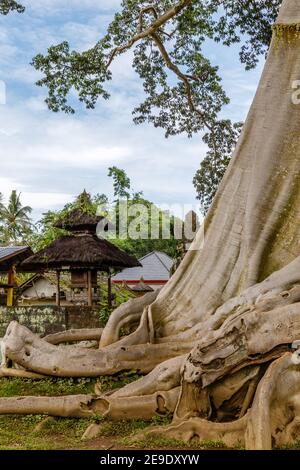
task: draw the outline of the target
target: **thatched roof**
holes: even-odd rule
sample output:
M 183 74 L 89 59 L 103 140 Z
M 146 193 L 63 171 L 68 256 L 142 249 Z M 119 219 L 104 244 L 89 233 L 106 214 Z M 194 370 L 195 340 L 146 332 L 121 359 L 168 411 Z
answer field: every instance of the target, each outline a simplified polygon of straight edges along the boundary
M 22 269 L 28 272 L 35 272 L 40 270 L 63 269 L 61 270 L 78 269 L 92 269 L 100 271 L 105 271 L 111 268 L 123 269 L 125 267 L 133 267 L 140 266 L 139 261 L 134 257 L 121 250 L 106 240 L 97 238 L 99 237 L 90 233 L 80 233 L 82 234 L 64 236 L 59 238 L 47 247 L 34 255 L 26 259 L 21 265 Z
M 84 212 L 81 209 L 77 208 L 72 210 L 68 215 L 54 224 L 54 227 L 64 229 L 70 231 L 93 231 L 95 234 L 97 224 L 104 218 L 102 217 L 94 216 L 88 213 Z
M 31 248 L 27 246 L 4 246 L 6 247 L 0 246 L 0 272 L 7 272 L 12 264 L 17 265 L 17 266 L 24 260 L 33 254 Z

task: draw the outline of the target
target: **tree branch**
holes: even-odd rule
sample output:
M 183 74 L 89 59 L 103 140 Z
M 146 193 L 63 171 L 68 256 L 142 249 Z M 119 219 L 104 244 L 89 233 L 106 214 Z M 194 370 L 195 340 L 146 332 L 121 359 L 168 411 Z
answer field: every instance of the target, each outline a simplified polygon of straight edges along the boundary
M 143 30 L 143 19 L 145 14 L 147 13 L 151 13 L 154 15 L 155 19 L 158 19 L 158 13 L 154 6 L 148 6 L 140 11 L 139 18 L 139 27 L 138 31 L 140 34 Z
M 138 32 L 132 39 L 125 44 L 114 49 L 111 54 L 109 60 L 107 64 L 107 68 L 110 66 L 116 56 L 117 55 L 131 48 L 134 44 L 140 40 L 148 37 L 155 33 L 159 28 L 179 13 L 190 4 L 191 4 L 193 0 L 181 0 L 162 15 L 157 18 L 146 30 Z M 149 8 L 156 13 L 157 13 L 154 7 L 147 7 Z M 143 9 L 140 15 L 140 20 L 143 15 Z
M 168 68 L 175 73 L 178 78 L 184 83 L 186 91 L 189 107 L 191 111 L 199 115 L 206 127 L 212 132 L 212 127 L 205 121 L 204 115 L 195 105 L 193 100 L 192 93 L 191 85 L 189 79 L 199 80 L 199 78 L 192 76 L 187 76 L 179 69 L 177 65 L 173 63 L 171 59 L 158 34 L 152 33 L 151 35 L 161 54 Z
M 139 24 L 138 33 L 129 41 L 125 44 L 114 49 L 111 54 L 107 66 L 109 68 L 116 55 L 117 55 L 129 49 L 137 42 L 142 39 L 149 37 L 155 42 L 169 70 L 173 71 L 178 78 L 184 83 L 190 110 L 198 115 L 209 131 L 213 132 L 213 127 L 205 120 L 204 115 L 195 105 L 192 95 L 190 80 L 198 81 L 202 78 L 192 75 L 186 75 L 181 71 L 177 65 L 173 63 L 162 41 L 157 33 L 160 27 L 190 4 L 191 4 L 193 0 L 181 0 L 163 15 L 159 16 L 154 6 L 147 7 L 141 10 L 139 16 Z M 147 29 L 143 30 L 143 18 L 145 14 L 150 12 L 157 18 Z
M 25 7 L 22 5 L 13 0 L 1 0 L 0 3 L 0 14 L 5 15 L 6 15 L 12 11 L 17 11 L 18 13 L 22 13 L 25 11 Z

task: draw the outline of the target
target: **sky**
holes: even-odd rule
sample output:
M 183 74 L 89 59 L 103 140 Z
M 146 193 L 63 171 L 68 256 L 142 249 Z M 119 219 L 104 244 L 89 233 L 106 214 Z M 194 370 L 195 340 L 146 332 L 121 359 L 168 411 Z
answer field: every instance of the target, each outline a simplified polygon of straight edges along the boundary
M 154 128 L 147 124 L 133 125 L 131 111 L 144 97 L 139 79 L 131 67 L 131 52 L 119 57 L 113 65 L 113 81 L 110 85 L 111 99 L 107 102 L 99 101 L 95 110 L 87 110 L 78 103 L 75 115 L 56 114 L 49 111 L 44 103 L 46 90 L 36 86 L 35 82 L 40 76 L 30 65 L 31 58 L 39 52 L 44 53 L 50 45 L 68 40 L 72 48 L 83 50 L 92 46 L 102 35 L 120 4 L 120 0 L 23 0 L 26 10 L 23 15 L 13 14 L 0 19 L 0 191 L 7 198 L 13 188 L 22 193 L 21 198 L 23 204 L 29 204 L 33 209 L 33 219 L 38 220 L 42 213 L 50 209 L 58 210 L 66 203 L 72 201 L 84 189 L 92 193 L 105 193 L 112 199 L 112 181 L 107 175 L 109 167 L 114 165 L 125 170 L 130 178 L 135 191 L 143 191 L 146 198 L 161 206 L 172 205 L 175 213 L 178 206 L 197 207 L 196 194 L 192 182 L 193 177 L 205 155 L 205 147 L 199 134 L 191 139 L 182 135 L 165 139 L 163 130 Z M 239 121 L 245 119 L 257 86 L 264 60 L 254 71 L 246 73 L 238 58 L 238 47 L 228 48 L 210 43 L 206 47 L 206 53 L 214 65 L 218 65 L 224 88 L 232 101 L 223 112 L 223 116 Z M 4 87 L 6 99 L 4 104 Z

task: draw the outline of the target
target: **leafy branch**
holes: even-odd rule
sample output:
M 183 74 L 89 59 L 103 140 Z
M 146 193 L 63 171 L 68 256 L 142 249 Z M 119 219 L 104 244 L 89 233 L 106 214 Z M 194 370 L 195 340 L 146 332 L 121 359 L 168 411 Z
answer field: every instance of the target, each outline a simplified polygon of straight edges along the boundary
M 25 11 L 25 7 L 13 0 L 0 0 L 0 14 L 5 15 L 6 15 L 12 11 L 15 11 L 19 13 L 23 13 Z
M 255 66 L 260 55 L 267 51 L 271 40 L 271 26 L 277 15 L 281 0 L 267 0 L 260 2 L 252 0 L 164 0 L 123 0 L 120 9 L 108 27 L 107 34 L 90 49 L 83 52 L 72 51 L 67 41 L 49 48 L 46 55 L 38 54 L 33 60 L 34 67 L 43 74 L 37 84 L 48 88 L 47 106 L 54 112 L 63 111 L 67 113 L 75 113 L 74 105 L 69 98 L 72 90 L 77 92 L 80 100 L 89 108 L 94 108 L 99 98 L 108 99 L 110 95 L 107 86 L 112 77 L 111 66 L 115 59 L 131 49 L 133 50 L 133 68 L 141 79 L 146 97 L 133 111 L 133 119 L 136 124 L 147 122 L 164 129 L 166 137 L 183 133 L 190 137 L 206 129 L 209 136 L 209 150 L 207 155 L 211 158 L 216 168 L 216 161 L 223 169 L 225 160 L 220 155 L 224 147 L 220 138 L 220 130 L 225 129 L 224 139 L 229 139 L 228 146 L 232 146 L 238 124 L 233 124 L 229 121 L 219 120 L 219 114 L 223 107 L 229 103 L 229 99 L 222 87 L 217 67 L 212 65 L 203 52 L 203 45 L 208 39 L 228 46 L 241 42 L 241 35 L 244 39 L 240 52 L 240 60 L 248 69 Z M 205 182 L 213 188 L 215 184 L 213 180 Z

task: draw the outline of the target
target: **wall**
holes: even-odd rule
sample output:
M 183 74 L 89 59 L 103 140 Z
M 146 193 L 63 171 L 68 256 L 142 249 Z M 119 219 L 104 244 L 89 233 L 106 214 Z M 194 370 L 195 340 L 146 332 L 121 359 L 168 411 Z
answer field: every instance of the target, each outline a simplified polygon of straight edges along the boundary
M 54 296 L 56 292 L 56 288 L 52 283 L 51 285 L 50 281 L 44 278 L 40 278 L 35 282 L 33 287 L 30 287 L 23 291 L 22 295 L 21 297 L 29 299 L 32 298 L 50 298 Z
M 14 320 L 27 327 L 32 331 L 42 336 L 53 333 L 73 328 L 77 329 L 82 328 L 98 328 L 102 326 L 100 320 L 100 312 L 98 307 L 70 306 L 66 307 L 46 306 L 35 306 L 13 307 L 8 307 L 0 306 L 0 338 L 4 336 L 6 330 L 9 323 Z

